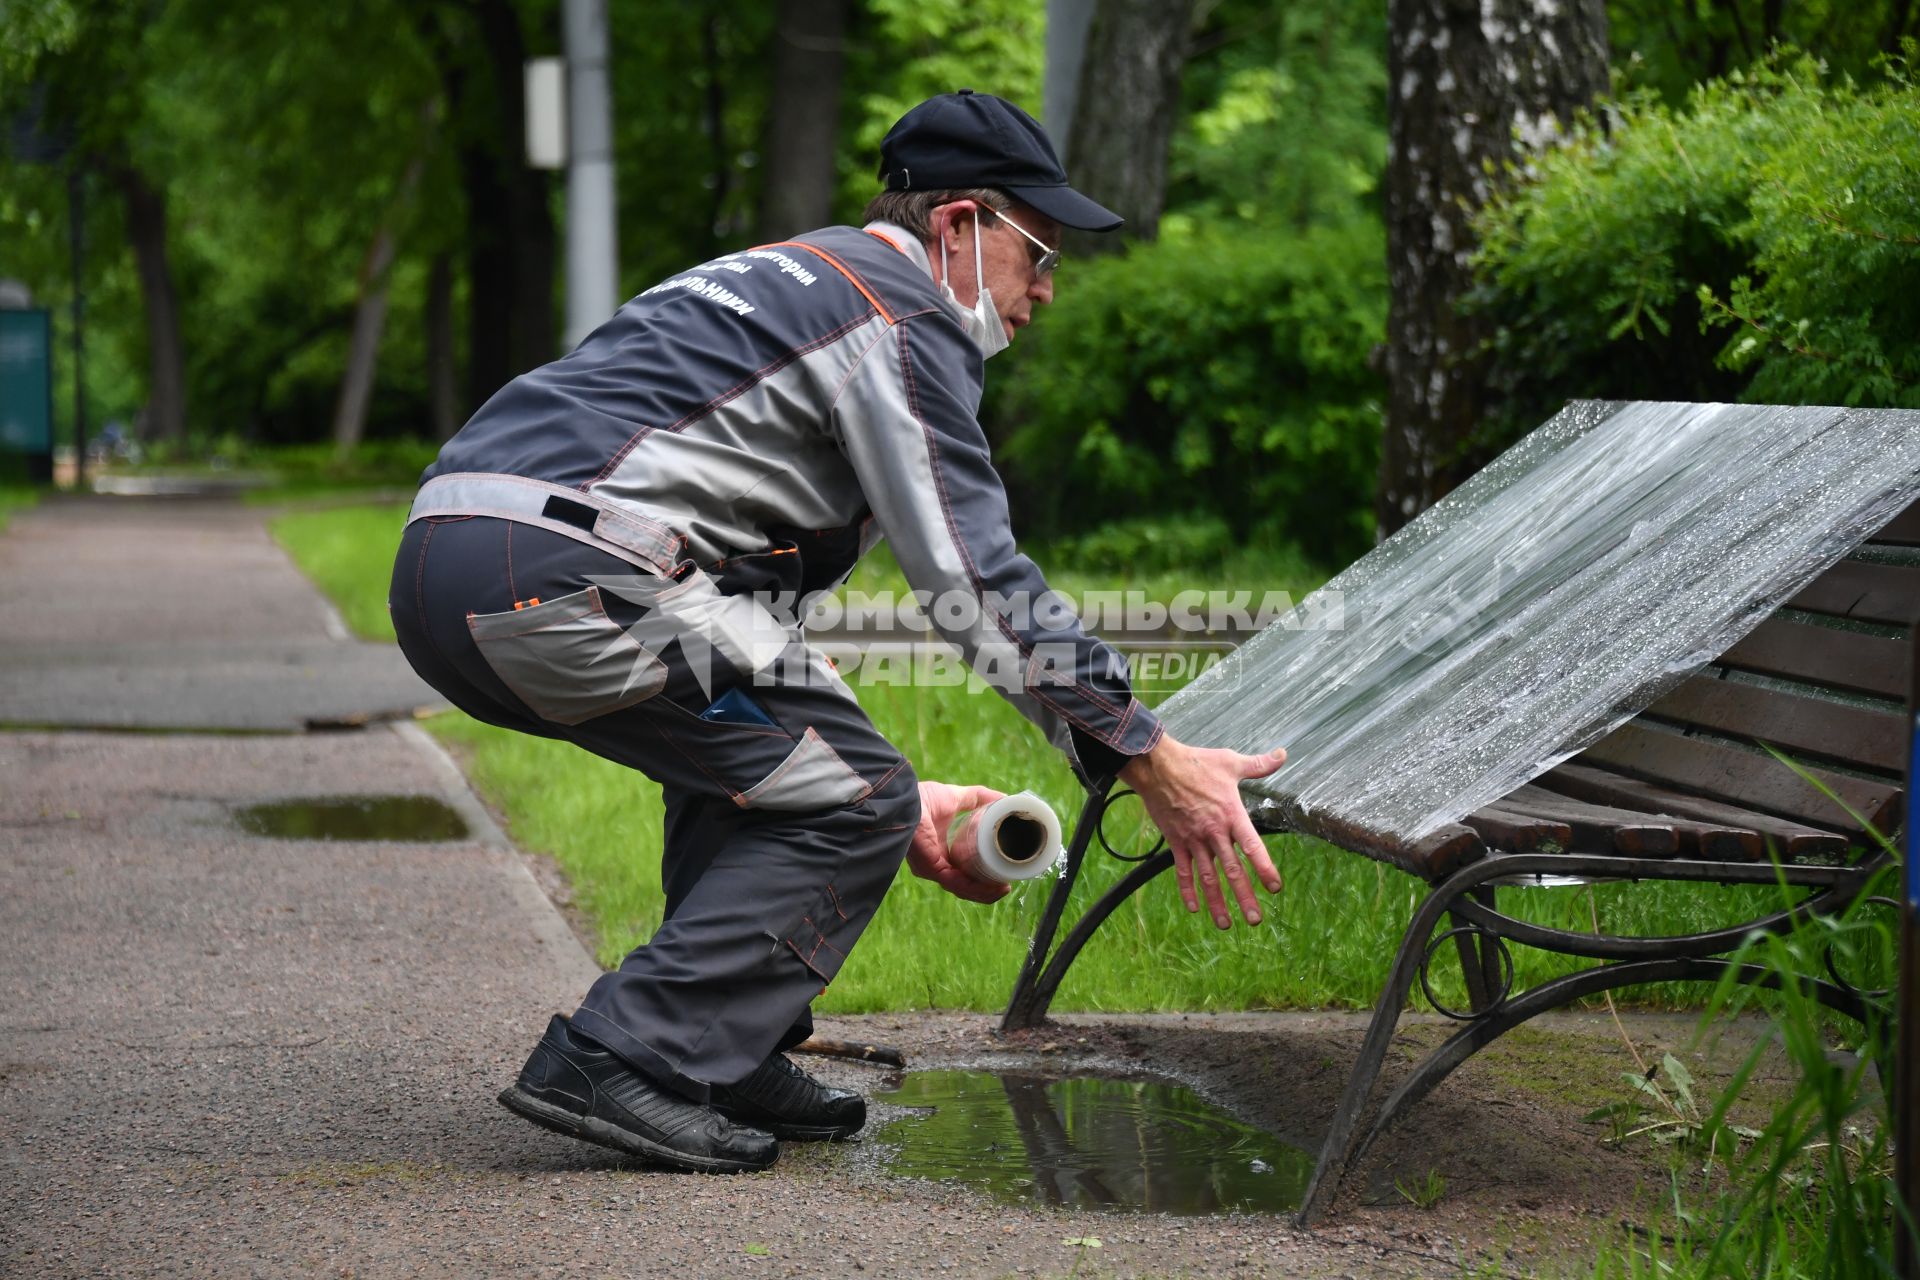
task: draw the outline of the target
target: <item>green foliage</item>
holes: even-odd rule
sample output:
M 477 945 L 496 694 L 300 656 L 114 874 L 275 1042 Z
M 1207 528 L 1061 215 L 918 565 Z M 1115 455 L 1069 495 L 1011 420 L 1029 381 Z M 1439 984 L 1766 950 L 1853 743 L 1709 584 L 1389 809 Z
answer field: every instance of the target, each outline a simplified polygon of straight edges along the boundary
M 1891 1175 L 1891 1114 L 1877 1074 L 1887 1062 L 1887 1026 L 1876 1016 L 1853 1053 L 1836 1053 L 1830 1037 L 1831 1018 L 1801 978 L 1823 972 L 1829 959 L 1839 973 L 1891 973 L 1896 942 L 1884 913 L 1863 896 L 1843 917 L 1812 917 L 1787 936 L 1755 935 L 1732 960 L 1764 968 L 1779 982 L 1774 992 L 1738 984 L 1730 973 L 1713 994 L 1702 1026 L 1763 1005 L 1778 1033 L 1756 1045 L 1708 1113 L 1698 1118 L 1698 1129 L 1744 1140 L 1719 1144 L 1724 1176 L 1714 1180 L 1711 1162 L 1694 1176 L 1676 1173 L 1665 1234 L 1649 1233 L 1645 1248 L 1603 1247 L 1592 1272 L 1595 1279 L 1669 1277 L 1685 1280 L 1841 1280 L 1892 1275 L 1893 1242 L 1903 1229 L 1920 1245 L 1920 1232 L 1901 1219 Z M 1776 1043 L 1799 1078 L 1792 1093 L 1758 1131 L 1727 1125 L 1727 1112 Z
M 839 170 L 839 205 L 849 222 L 879 189 L 876 174 L 879 145 L 890 126 L 911 107 L 933 95 L 969 88 L 1005 98 L 1040 116 L 1045 44 L 1045 7 L 1041 0 L 968 0 L 966 4 L 905 0 L 865 0 L 858 37 L 849 50 L 846 74 L 848 85 L 859 87 L 847 97 Z
M 763 4 L 658 4 L 640 0 L 609 0 L 608 26 L 612 55 L 613 120 L 619 175 L 622 299 L 692 262 L 753 242 L 760 189 L 760 150 L 771 91 L 767 69 L 775 6 Z
M 1578 128 L 1567 146 L 1541 157 L 1482 213 L 1479 305 L 1499 322 L 1498 361 L 1507 372 L 1508 432 L 1533 423 L 1564 399 L 1576 396 L 1920 406 L 1920 207 L 1913 200 L 1912 174 L 1920 159 L 1920 120 L 1914 88 L 1903 70 L 1872 88 L 1825 78 L 1803 59 L 1741 73 L 1701 87 L 1678 109 L 1637 94 Z
M 1423 1178 L 1411 1180 L 1395 1179 L 1394 1186 L 1401 1197 L 1418 1208 L 1430 1209 L 1444 1197 L 1447 1183 L 1438 1170 L 1430 1168 Z
M 1298 0 L 1283 6 L 1230 0 L 1213 8 L 1196 40 L 1196 56 L 1184 80 L 1185 116 L 1170 155 L 1169 203 L 1180 216 L 1298 230 L 1374 215 L 1373 202 L 1386 162 L 1386 7 L 1333 0 Z
M 1629 84 L 1656 90 L 1667 102 L 1680 103 L 1698 81 L 1722 76 L 1766 60 L 1778 42 L 1808 51 L 1832 71 L 1859 79 L 1878 78 L 1881 55 L 1899 52 L 1901 38 L 1920 34 L 1920 12 L 1907 0 L 1797 0 L 1791 5 L 1772 0 L 1608 0 L 1611 42 Z
M 1384 247 L 1376 224 L 1360 221 L 1300 235 L 1169 227 L 1159 241 L 1110 258 L 1068 265 L 1049 315 L 1022 336 L 1022 349 L 994 389 L 996 413 L 1019 424 L 1002 452 L 1019 484 L 1027 529 L 1066 530 L 1143 504 L 1224 520 L 1236 536 L 1272 530 L 1329 560 L 1345 559 L 1367 546 L 1371 531 L 1365 498 L 1374 479 L 1378 442 L 1378 387 L 1367 358 L 1384 329 Z

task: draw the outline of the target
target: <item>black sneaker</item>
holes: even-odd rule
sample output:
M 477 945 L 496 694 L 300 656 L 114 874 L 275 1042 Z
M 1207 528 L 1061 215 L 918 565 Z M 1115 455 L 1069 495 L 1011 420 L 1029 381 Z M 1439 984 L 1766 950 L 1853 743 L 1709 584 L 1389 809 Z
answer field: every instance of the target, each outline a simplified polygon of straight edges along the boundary
M 778 1052 L 762 1063 L 751 1076 L 733 1086 L 715 1086 L 712 1090 L 713 1108 L 735 1123 L 750 1125 L 786 1140 L 838 1140 L 848 1137 L 865 1125 L 866 1101 L 856 1092 L 824 1086 Z
M 499 1101 L 513 1112 L 545 1128 L 680 1169 L 711 1173 L 756 1171 L 774 1164 L 780 1144 L 766 1132 L 733 1125 L 715 1112 L 656 1085 L 599 1044 L 574 1031 L 565 1017 L 556 1014 L 515 1082 L 499 1095 Z

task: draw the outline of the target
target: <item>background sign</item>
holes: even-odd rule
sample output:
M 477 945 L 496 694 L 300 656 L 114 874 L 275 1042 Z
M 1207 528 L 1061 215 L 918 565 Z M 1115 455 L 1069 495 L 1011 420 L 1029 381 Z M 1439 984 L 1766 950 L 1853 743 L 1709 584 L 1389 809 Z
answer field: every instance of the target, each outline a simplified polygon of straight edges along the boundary
M 0 451 L 13 454 L 50 455 L 52 451 L 51 353 L 49 313 L 43 309 L 0 310 Z

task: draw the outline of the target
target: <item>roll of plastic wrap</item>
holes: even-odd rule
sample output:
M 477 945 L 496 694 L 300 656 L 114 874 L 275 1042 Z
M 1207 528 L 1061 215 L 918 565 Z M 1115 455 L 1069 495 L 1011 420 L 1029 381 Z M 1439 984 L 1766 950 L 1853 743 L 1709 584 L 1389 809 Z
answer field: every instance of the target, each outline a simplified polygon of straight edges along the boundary
M 1057 815 L 1044 800 L 1025 790 L 959 816 L 949 834 L 948 861 L 976 878 L 989 883 L 1010 884 L 1034 879 L 1051 869 L 1062 853 L 1061 828 Z

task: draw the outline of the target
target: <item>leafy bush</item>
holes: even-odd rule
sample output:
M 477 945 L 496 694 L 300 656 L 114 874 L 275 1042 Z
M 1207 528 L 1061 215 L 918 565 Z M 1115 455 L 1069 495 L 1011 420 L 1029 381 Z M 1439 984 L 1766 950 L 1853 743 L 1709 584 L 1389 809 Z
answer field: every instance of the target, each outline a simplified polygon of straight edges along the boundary
M 1380 387 L 1367 358 L 1385 330 L 1384 250 L 1379 224 L 1364 220 L 1299 234 L 1205 228 L 1170 218 L 1159 241 L 1111 258 L 1069 264 L 1062 272 L 1058 300 L 990 379 L 991 419 L 1014 424 L 1001 454 L 1019 497 L 1023 532 L 1055 533 L 1084 528 L 1126 513 L 1200 513 L 1225 521 L 1235 537 L 1275 533 L 1330 561 L 1348 558 L 1370 544 L 1369 496 L 1377 463 Z
M 1635 94 L 1577 127 L 1566 147 L 1534 158 L 1531 168 L 1486 207 L 1480 219 L 1482 288 L 1473 301 L 1498 320 L 1496 345 L 1509 404 L 1507 430 L 1530 423 L 1575 395 L 1920 407 L 1920 212 L 1911 177 L 1920 159 L 1920 120 L 1913 83 L 1902 66 L 1873 88 L 1823 78 L 1815 63 L 1784 59 L 1701 86 L 1678 109 Z

